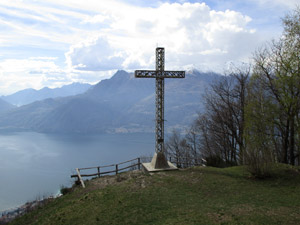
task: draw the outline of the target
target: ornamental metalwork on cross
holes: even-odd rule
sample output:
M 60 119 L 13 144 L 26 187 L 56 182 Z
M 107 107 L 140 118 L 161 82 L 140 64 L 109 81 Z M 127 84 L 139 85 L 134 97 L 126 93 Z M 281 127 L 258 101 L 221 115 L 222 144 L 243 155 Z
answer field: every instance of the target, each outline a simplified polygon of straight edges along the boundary
M 156 135 L 155 150 L 155 155 L 152 161 L 152 166 L 156 169 L 169 168 L 168 162 L 166 160 L 164 156 L 164 78 L 185 78 L 185 71 L 164 71 L 165 57 L 165 52 L 164 48 L 158 47 L 156 50 L 156 70 L 135 70 L 135 78 L 156 78 L 156 126 L 155 131 Z

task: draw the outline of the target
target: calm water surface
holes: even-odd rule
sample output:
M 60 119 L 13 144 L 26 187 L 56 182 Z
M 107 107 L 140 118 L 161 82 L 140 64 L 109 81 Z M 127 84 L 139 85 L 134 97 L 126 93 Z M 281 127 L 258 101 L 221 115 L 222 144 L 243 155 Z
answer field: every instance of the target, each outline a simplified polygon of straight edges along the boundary
M 61 186 L 72 186 L 72 180 L 69 176 L 74 173 L 74 168 L 113 164 L 135 158 L 142 155 L 151 155 L 154 151 L 154 134 L 112 134 L 90 135 L 53 135 L 30 132 L 22 132 L 20 133 L 0 133 L 0 212 L 7 209 L 21 205 L 28 201 L 45 196 L 54 195 L 58 193 Z

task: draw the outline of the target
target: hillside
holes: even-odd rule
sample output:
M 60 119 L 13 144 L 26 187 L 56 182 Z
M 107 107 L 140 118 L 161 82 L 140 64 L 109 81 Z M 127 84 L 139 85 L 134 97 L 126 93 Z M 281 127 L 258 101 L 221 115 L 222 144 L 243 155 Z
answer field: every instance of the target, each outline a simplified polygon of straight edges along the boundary
M 133 73 L 129 73 L 125 71 L 119 71 L 111 78 L 100 82 L 83 94 L 61 98 L 48 99 L 36 102 L 16 108 L 8 113 L 1 114 L 0 119 L 0 128 L 5 129 L 10 128 L 14 129 L 29 130 L 40 132 L 70 133 L 129 132 L 154 132 L 155 106 L 155 79 L 135 79 Z M 221 76 L 213 73 L 202 73 L 195 70 L 186 73 L 186 79 L 166 79 L 165 86 L 165 124 L 166 130 L 170 130 L 174 127 L 184 127 L 191 123 L 194 119 L 199 111 L 203 108 L 202 95 L 211 82 Z
M 222 224 L 299 224 L 300 218 L 300 168 L 296 169 L 285 165 L 280 165 L 276 170 L 274 177 L 264 180 L 258 180 L 252 179 L 243 167 L 234 167 L 223 169 L 205 167 L 159 173 L 153 175 L 149 175 L 138 172 L 124 173 L 118 176 L 103 177 L 87 182 L 87 189 L 75 188 L 72 192 L 53 200 L 43 207 L 15 220 L 12 224 L 48 224 L 131 224 Z
M 5 112 L 14 108 L 15 108 L 15 106 L 9 103 L 2 99 L 0 99 L 0 113 L 3 112 Z

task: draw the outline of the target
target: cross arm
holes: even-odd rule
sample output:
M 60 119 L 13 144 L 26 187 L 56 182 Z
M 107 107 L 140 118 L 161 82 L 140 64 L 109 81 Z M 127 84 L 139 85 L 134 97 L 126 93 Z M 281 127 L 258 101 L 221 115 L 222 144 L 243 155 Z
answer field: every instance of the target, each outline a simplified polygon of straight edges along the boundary
M 135 77 L 138 78 L 156 78 L 156 71 L 152 70 L 136 70 L 135 73 Z
M 163 76 L 161 77 L 166 78 L 185 78 L 185 71 L 164 71 L 163 74 Z
M 135 73 L 135 77 L 138 78 L 185 78 L 185 71 L 164 71 L 146 70 L 136 70 Z

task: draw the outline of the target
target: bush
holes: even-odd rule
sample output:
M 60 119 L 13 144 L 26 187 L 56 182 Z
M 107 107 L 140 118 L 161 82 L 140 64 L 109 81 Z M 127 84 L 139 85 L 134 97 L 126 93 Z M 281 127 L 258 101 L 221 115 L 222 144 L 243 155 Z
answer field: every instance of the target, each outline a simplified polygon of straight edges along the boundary
M 72 188 L 64 187 L 66 186 L 61 186 L 60 193 L 63 195 L 65 195 L 71 192 L 72 190 Z
M 245 157 L 245 163 L 247 167 L 247 169 L 251 174 L 253 176 L 257 178 L 263 178 L 270 177 L 272 173 L 272 167 L 273 163 L 271 151 L 270 150 L 266 148 L 262 149 L 253 147 L 254 148 L 246 148 Z
M 226 164 L 224 160 L 218 155 L 212 155 L 210 156 L 209 156 L 205 158 L 206 162 L 206 166 L 209 166 L 222 168 L 226 167 Z

